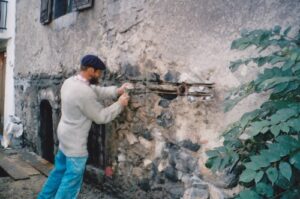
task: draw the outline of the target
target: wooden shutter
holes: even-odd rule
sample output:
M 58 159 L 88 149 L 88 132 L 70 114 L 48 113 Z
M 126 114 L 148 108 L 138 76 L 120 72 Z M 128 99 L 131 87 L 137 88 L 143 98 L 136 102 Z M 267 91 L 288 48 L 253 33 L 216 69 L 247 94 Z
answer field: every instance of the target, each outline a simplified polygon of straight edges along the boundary
M 53 18 L 55 19 L 66 14 L 67 12 L 68 4 L 68 0 L 55 0 L 54 3 L 54 9 Z
M 52 8 L 52 0 L 41 0 L 41 7 L 40 18 L 40 22 L 43 24 L 47 24 L 51 22 Z
M 90 8 L 93 6 L 93 0 L 73 0 L 73 8 L 74 10 L 78 10 L 78 11 Z

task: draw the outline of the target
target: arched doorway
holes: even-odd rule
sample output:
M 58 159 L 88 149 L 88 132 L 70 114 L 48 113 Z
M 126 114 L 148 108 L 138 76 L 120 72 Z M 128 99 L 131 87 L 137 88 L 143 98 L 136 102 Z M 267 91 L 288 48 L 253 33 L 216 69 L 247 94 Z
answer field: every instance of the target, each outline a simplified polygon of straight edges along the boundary
M 41 142 L 41 151 L 42 157 L 52 163 L 54 163 L 54 147 L 53 128 L 52 109 L 51 105 L 50 105 L 49 101 L 45 100 L 43 100 L 40 105 L 40 132 L 39 134 Z

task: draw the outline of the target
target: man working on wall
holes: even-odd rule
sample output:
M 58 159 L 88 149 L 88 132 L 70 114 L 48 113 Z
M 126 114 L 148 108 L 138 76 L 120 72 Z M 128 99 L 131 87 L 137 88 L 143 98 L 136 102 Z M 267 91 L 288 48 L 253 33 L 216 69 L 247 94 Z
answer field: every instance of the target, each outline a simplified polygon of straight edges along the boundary
M 106 68 L 104 63 L 96 56 L 92 55 L 85 55 L 81 61 L 81 68 L 80 73 L 67 79 L 63 84 L 61 90 L 61 108 L 62 114 L 57 131 L 59 143 L 59 149 L 55 159 L 55 167 L 51 172 L 38 197 L 40 199 L 70 199 L 77 198 L 82 183 L 86 162 L 88 157 L 87 146 L 88 133 L 90 129 L 92 121 L 98 124 L 108 123 L 117 117 L 121 112 L 124 107 L 128 105 L 129 95 L 124 92 L 126 88 L 132 86 L 128 83 L 124 83 L 120 88 L 114 86 L 108 87 L 103 87 L 97 86 L 98 80 L 102 73 Z M 118 101 L 105 108 L 98 100 L 118 97 L 116 96 L 120 96 Z

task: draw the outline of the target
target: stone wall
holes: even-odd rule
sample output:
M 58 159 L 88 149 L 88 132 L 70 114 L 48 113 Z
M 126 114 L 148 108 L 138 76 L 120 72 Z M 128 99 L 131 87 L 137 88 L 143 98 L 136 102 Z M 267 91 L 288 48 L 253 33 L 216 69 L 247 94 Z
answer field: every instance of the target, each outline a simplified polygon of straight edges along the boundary
M 50 76 L 44 73 L 43 74 L 39 74 L 24 76 L 19 75 L 19 76 L 15 78 L 16 102 L 16 115 L 22 119 L 24 125 L 24 129 L 23 136 L 25 139 L 24 144 L 40 154 L 41 154 L 41 137 L 39 136 L 40 132 L 40 120 L 41 104 L 43 100 L 48 101 L 52 109 L 52 114 L 53 130 L 55 147 L 55 151 L 57 151 L 58 144 L 56 130 L 60 116 L 60 96 L 59 92 L 63 79 L 61 75 Z
M 204 197 L 224 198 L 223 188 L 231 186 L 234 181 L 230 174 L 223 182 L 215 176 L 211 176 L 203 166 L 205 159 L 204 150 L 220 144 L 218 137 L 227 125 L 236 120 L 245 112 L 259 106 L 267 96 L 265 94 L 249 96 L 234 109 L 228 113 L 223 113 L 222 101 L 228 90 L 254 78 L 258 71 L 253 66 L 243 67 L 233 74 L 228 70 L 229 61 L 253 54 L 252 50 L 245 52 L 230 51 L 230 45 L 242 29 L 271 28 L 277 25 L 284 27 L 293 26 L 294 30 L 299 29 L 300 11 L 300 0 L 275 0 L 240 1 L 214 0 L 209 1 L 183 0 L 95 0 L 94 8 L 79 12 L 72 12 L 53 21 L 48 25 L 42 25 L 39 21 L 40 1 L 29 0 L 17 2 L 16 54 L 15 67 L 16 95 L 16 113 L 24 122 L 26 129 L 26 140 L 36 148 L 39 115 L 34 108 L 40 103 L 38 95 L 52 96 L 38 93 L 54 93 L 55 98 L 50 104 L 59 111 L 59 88 L 64 78 L 74 74 L 79 67 L 80 58 L 87 53 L 99 55 L 106 63 L 111 73 L 103 79 L 106 84 L 120 84 L 131 78 L 148 79 L 157 75 L 164 81 L 199 83 L 215 83 L 210 98 L 179 96 L 172 100 L 166 99 L 161 95 L 150 93 L 132 96 L 129 108 L 115 121 L 107 127 L 106 148 L 114 174 L 111 184 L 107 178 L 105 185 L 116 194 L 121 193 L 128 194 L 128 198 L 189 198 Z M 56 131 L 58 116 L 54 116 L 54 125 Z

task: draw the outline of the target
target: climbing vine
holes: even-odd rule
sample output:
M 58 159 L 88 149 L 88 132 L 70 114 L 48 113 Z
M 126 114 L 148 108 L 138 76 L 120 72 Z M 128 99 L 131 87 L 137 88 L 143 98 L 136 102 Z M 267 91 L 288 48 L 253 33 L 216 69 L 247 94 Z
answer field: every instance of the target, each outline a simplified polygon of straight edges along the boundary
M 262 29 L 251 31 L 245 31 L 241 33 L 241 37 L 232 42 L 231 49 L 243 50 L 251 46 L 256 46 L 258 56 L 238 60 L 231 62 L 229 67 L 233 73 L 242 65 L 248 66 L 251 62 L 262 68 L 263 73 L 258 74 L 255 80 L 245 84 L 234 90 L 225 101 L 225 111 L 232 109 L 236 104 L 244 98 L 253 93 L 269 92 L 270 95 L 267 101 L 262 104 L 260 108 L 248 113 L 244 114 L 240 120 L 232 124 L 223 134 L 224 139 L 223 146 L 207 151 L 208 159 L 205 165 L 213 171 L 222 171 L 226 169 L 235 169 L 240 170 L 239 179 L 239 183 L 246 188 L 235 197 L 241 199 L 259 199 L 266 198 L 295 199 L 300 198 L 300 177 L 296 177 L 300 175 L 300 31 L 296 34 L 291 35 L 291 27 L 284 30 L 279 26 L 276 26 L 269 30 Z

